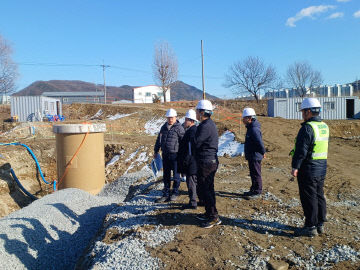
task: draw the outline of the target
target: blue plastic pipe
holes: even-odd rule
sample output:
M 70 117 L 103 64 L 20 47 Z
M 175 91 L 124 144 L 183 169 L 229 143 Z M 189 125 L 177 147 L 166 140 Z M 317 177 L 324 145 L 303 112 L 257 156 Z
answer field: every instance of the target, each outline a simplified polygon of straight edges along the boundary
M 35 200 L 39 199 L 32 194 L 27 191 L 22 185 L 15 174 L 14 170 L 11 168 L 10 167 L 10 172 L 12 176 L 18 185 L 21 190 L 32 199 Z
M 37 166 L 42 179 L 46 184 L 50 184 L 50 182 L 47 182 L 44 177 L 42 171 L 40 167 L 40 165 L 36 157 L 32 151 L 27 145 L 20 143 L 0 143 L 0 145 L 5 145 L 3 146 L 10 145 L 19 145 L 25 147 L 29 152 L 35 161 L 35 162 Z

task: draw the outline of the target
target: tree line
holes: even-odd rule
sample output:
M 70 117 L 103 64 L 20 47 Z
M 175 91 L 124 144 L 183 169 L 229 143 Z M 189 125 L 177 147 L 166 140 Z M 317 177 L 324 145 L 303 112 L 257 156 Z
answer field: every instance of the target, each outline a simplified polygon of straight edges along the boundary
M 296 62 L 289 66 L 286 73 L 285 79 L 280 78 L 274 66 L 265 64 L 263 60 L 259 57 L 249 56 L 243 60 L 237 61 L 229 67 L 228 71 L 225 75 L 225 81 L 224 86 L 231 89 L 235 95 L 250 94 L 258 101 L 262 92 L 283 88 L 284 84 L 296 89 L 297 93 L 300 97 L 304 97 L 307 93 L 307 89 L 320 86 L 323 81 L 321 72 L 314 69 L 311 64 L 305 61 L 300 62 Z M 155 46 L 153 69 L 154 79 L 163 90 L 164 100 L 166 102 L 166 93 L 170 88 L 170 84 L 177 80 L 178 70 L 177 57 L 167 42 L 161 42 Z
M 323 81 L 322 75 L 320 71 L 314 69 L 309 62 L 305 61 L 294 62 L 294 63 L 288 66 L 285 76 L 285 78 L 281 78 L 278 74 L 274 66 L 270 64 L 268 65 L 259 57 L 250 56 L 242 60 L 238 61 L 231 65 L 228 72 L 225 76 L 225 87 L 231 88 L 236 95 L 246 94 L 250 93 L 258 102 L 261 93 L 277 89 L 280 89 L 286 86 L 290 88 L 295 88 L 298 96 L 302 97 L 306 96 L 308 88 L 316 87 L 321 85 Z

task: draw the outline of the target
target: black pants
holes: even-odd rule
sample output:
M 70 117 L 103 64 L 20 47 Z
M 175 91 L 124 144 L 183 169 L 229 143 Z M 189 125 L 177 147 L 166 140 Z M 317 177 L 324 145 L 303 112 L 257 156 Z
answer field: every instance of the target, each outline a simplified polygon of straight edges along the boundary
M 216 201 L 214 187 L 214 178 L 218 167 L 218 163 L 217 159 L 212 161 L 202 161 L 198 162 L 198 186 L 201 196 L 204 201 L 206 214 L 210 219 L 218 218 L 218 212 L 216 208 Z
M 177 155 L 175 154 L 170 154 L 168 155 L 163 155 L 163 184 L 164 182 L 163 196 L 166 197 L 170 196 L 171 175 L 171 171 L 173 171 L 173 178 L 174 180 L 173 185 L 173 189 L 172 194 L 174 194 L 178 195 L 179 191 L 180 181 L 180 175 L 177 171 Z
M 189 199 L 190 199 L 189 204 L 193 206 L 197 206 L 197 175 L 186 175 L 186 181 L 188 189 Z
M 261 167 L 261 160 L 248 160 L 249 169 L 250 171 L 250 175 L 252 183 L 250 190 L 252 192 L 257 194 L 261 194 L 262 192 L 262 186 Z
M 323 189 L 324 184 L 325 176 L 320 176 L 316 177 L 304 174 L 299 171 L 298 176 L 298 182 L 300 198 L 303 210 L 305 217 L 305 226 L 310 227 L 319 225 L 326 221 L 326 202 Z

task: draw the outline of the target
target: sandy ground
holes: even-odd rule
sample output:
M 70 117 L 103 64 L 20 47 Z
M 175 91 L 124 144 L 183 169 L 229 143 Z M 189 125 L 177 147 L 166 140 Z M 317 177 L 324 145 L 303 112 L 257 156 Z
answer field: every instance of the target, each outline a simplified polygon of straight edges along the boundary
M 264 142 L 268 153 L 263 163 L 263 176 L 264 196 L 257 200 L 245 200 L 238 195 L 250 188 L 250 180 L 247 164 L 243 157 L 221 157 L 219 170 L 216 176 L 215 187 L 217 194 L 217 206 L 223 224 L 210 229 L 201 229 L 195 218 L 196 214 L 204 211 L 200 206 L 197 210 L 180 210 L 181 205 L 187 202 L 186 187 L 182 182 L 180 200 L 165 209 L 158 210 L 158 223 L 170 228 L 177 225 L 181 230 L 170 243 L 149 250 L 153 256 L 158 257 L 164 264 L 164 269 L 236 269 L 253 265 L 268 265 L 269 261 L 286 265 L 291 269 L 305 268 L 306 262 L 317 261 L 312 256 L 339 245 L 349 247 L 355 251 L 360 251 L 360 215 L 359 211 L 360 199 L 360 163 L 359 159 L 360 135 L 360 120 L 326 121 L 330 125 L 331 138 L 329 148 L 328 172 L 325 183 L 325 190 L 328 206 L 328 220 L 325 235 L 313 238 L 293 237 L 294 229 L 303 225 L 303 215 L 299 200 L 297 182 L 290 177 L 290 166 L 291 160 L 288 155 L 302 121 L 259 116 L 262 126 Z M 111 182 L 127 171 L 132 172 L 140 170 L 149 163 L 155 138 L 145 132 L 144 125 L 149 120 L 162 117 L 167 109 L 165 105 L 93 105 L 75 104 L 63 108 L 67 121 L 88 121 L 102 108 L 103 114 L 95 121 L 104 121 L 107 125 L 108 132 L 105 137 L 105 163 L 109 162 L 115 155 L 119 155 L 119 161 L 106 168 L 107 181 Z M 18 177 L 29 191 L 40 197 L 52 192 L 51 188 L 40 181 L 34 162 L 26 150 L 17 145 L 0 149 L 0 215 L 4 216 L 23 207 L 31 202 L 16 186 L 10 176 L 1 168 L 6 162 L 10 162 Z M 39 123 L 34 137 L 31 133 L 28 126 L 23 124 L 18 125 L 2 124 L 1 142 L 21 141 L 29 146 L 38 158 L 46 179 L 56 179 L 55 143 L 50 123 Z M 238 114 L 247 103 L 226 101 L 214 115 L 220 135 L 225 130 L 231 130 L 239 141 L 244 141 L 245 128 L 236 121 Z M 359 269 L 360 263 L 348 261 L 328 263 L 338 269 Z M 188 102 L 174 104 L 181 117 L 193 104 Z M 107 116 L 118 113 L 132 115 L 113 121 L 107 120 Z M 266 115 L 266 107 L 264 103 L 251 105 L 261 114 Z M 0 107 L 1 120 L 9 117 L 9 107 Z M 144 151 L 149 160 L 139 161 L 139 156 Z

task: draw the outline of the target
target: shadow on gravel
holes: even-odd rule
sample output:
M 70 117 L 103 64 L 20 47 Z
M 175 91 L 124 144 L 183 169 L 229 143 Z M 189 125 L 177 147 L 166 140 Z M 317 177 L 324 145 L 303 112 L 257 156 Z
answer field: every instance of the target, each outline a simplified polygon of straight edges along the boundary
M 58 228 L 56 222 L 56 218 L 59 214 L 54 215 L 54 217 L 49 216 L 48 220 L 41 222 L 35 218 L 10 218 L 9 222 L 14 223 L 9 226 L 12 230 L 16 230 L 24 236 L 17 239 L 9 239 L 8 235 L 4 234 L 0 234 L 0 238 L 5 242 L 3 245 L 7 253 L 15 255 L 21 262 L 26 269 L 73 269 L 82 253 L 101 226 L 104 216 L 117 204 L 89 208 L 84 214 L 78 215 L 61 202 L 54 204 L 49 204 L 57 209 L 71 224 L 64 225 L 64 222 L 58 222 L 64 226 Z M 18 266 L 14 261 L 14 267 Z
M 230 192 L 220 191 L 216 191 L 216 196 L 228 198 L 245 198 L 241 195 L 243 195 L 243 193 L 236 193 Z
M 222 223 L 220 226 L 227 226 L 238 227 L 245 230 L 250 230 L 260 234 L 267 234 L 276 236 L 280 236 L 292 238 L 294 237 L 294 233 L 297 227 L 290 226 L 273 221 L 251 220 L 247 219 L 222 217 L 220 216 Z M 186 225 L 201 225 L 201 221 L 196 218 L 197 214 L 193 213 L 162 213 L 155 216 L 149 216 L 149 218 L 156 218 L 159 223 L 165 226 Z M 177 209 L 177 207 L 173 207 L 173 209 Z

